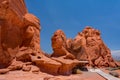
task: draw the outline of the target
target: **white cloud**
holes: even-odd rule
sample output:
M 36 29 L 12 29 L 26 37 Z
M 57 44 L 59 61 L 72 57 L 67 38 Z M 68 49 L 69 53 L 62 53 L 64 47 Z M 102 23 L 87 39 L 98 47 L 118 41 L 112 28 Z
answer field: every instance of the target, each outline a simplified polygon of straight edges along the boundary
M 112 50 L 111 53 L 114 59 L 119 60 L 120 60 L 120 50 Z
M 120 50 L 112 50 L 111 53 L 113 56 L 120 56 Z
M 120 55 L 120 50 L 112 50 L 111 53 L 114 54 L 119 53 Z

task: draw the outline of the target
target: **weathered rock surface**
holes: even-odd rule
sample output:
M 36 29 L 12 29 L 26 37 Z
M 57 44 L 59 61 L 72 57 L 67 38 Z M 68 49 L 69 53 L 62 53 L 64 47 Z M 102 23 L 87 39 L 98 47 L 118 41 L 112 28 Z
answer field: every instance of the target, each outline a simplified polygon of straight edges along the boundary
M 106 67 L 115 67 L 119 65 L 113 60 L 113 59 L 111 55 L 111 53 L 109 49 L 104 43 L 102 39 L 101 38 L 100 31 L 94 29 L 88 26 L 89 27 L 87 27 L 81 32 L 79 32 L 77 36 L 73 39 L 67 39 L 63 31 L 61 30 L 57 30 L 54 34 L 52 38 L 52 44 L 53 52 L 52 57 L 58 57 L 63 56 L 67 58 L 68 59 L 73 59 L 75 58 L 79 60 L 85 61 L 89 61 L 89 66 Z M 73 55 L 70 55 L 71 54 Z
M 70 39 L 67 39 L 63 31 L 61 30 L 57 30 L 52 37 L 52 43 L 53 53 L 50 58 L 49 54 L 46 57 L 40 47 L 40 32 L 41 28 L 39 19 L 33 15 L 29 13 L 28 12 L 25 5 L 24 0 L 0 0 L 0 69 L 2 68 L 6 68 L 11 71 L 16 70 L 31 71 L 34 73 L 39 73 L 39 71 L 43 71 L 52 74 L 71 74 L 74 67 L 80 63 L 78 60 L 85 60 L 89 61 L 89 65 L 94 66 L 110 66 L 114 67 L 118 65 L 114 62 L 114 61 L 111 56 L 110 51 L 105 45 L 101 39 L 100 36 L 100 32 L 97 30 L 88 27 L 78 34 L 74 40 Z M 6 73 L 8 71 L 4 70 L 0 72 L 2 73 Z
M 75 59 L 75 56 L 68 52 L 67 50 L 67 46 L 66 41 L 67 39 L 63 31 L 61 30 L 57 30 L 52 37 L 51 41 L 52 39 L 52 43 L 53 53 L 51 56 L 54 57 L 59 57 L 63 56 L 68 59 Z
M 18 70 L 22 69 L 24 71 L 29 71 L 30 69 L 30 67 L 24 66 L 22 66 L 31 61 L 30 65 L 36 65 L 40 67 L 38 68 L 44 68 L 44 71 L 48 72 L 51 71 L 51 73 L 54 72 L 54 69 L 58 70 L 56 65 L 61 63 L 58 63 L 55 61 L 51 59 L 44 56 L 41 49 L 40 48 L 40 31 L 41 29 L 39 19 L 33 15 L 29 13 L 28 12 L 24 3 L 24 0 L 0 0 L 0 68 L 4 68 L 8 66 L 9 66 L 8 69 L 13 70 Z M 36 72 L 34 69 L 33 72 Z M 39 66 L 40 64 L 42 66 Z M 39 70 L 36 71 L 39 72 Z M 51 69 L 53 70 L 48 70 Z M 44 57 L 42 57 L 43 55 Z M 45 57 L 45 59 L 43 58 Z M 57 63 L 54 63 L 55 62 Z M 57 75 L 57 72 L 56 73 Z
M 43 52 L 40 49 L 40 38 L 39 36 L 41 27 L 40 29 L 40 25 L 38 17 L 37 19 L 34 15 L 28 13 L 28 12 L 24 3 L 24 0 L 0 0 L 0 68 L 2 68 L 6 67 L 11 64 L 12 60 L 16 57 L 16 55 L 18 52 L 20 48 L 24 47 L 28 47 L 34 51 L 36 51 Z M 24 51 L 23 54 L 25 53 Z
M 28 72 L 31 70 L 31 66 L 23 65 L 23 66 L 22 70 Z
M 20 61 L 13 60 L 12 64 L 9 64 L 11 65 L 7 68 L 11 71 L 20 70 L 23 68 L 24 63 Z
M 51 41 L 52 39 L 52 42 L 53 54 L 51 55 L 53 60 L 54 60 L 60 63 L 61 65 L 59 68 L 58 73 L 61 74 L 70 74 L 72 69 L 77 65 L 79 64 L 79 61 L 75 59 L 75 56 L 67 51 L 67 45 L 66 41 L 67 39 L 63 31 L 61 30 L 57 30 L 52 37 Z
M 109 72 L 109 74 L 115 77 L 119 77 L 119 74 L 116 72 Z
M 85 28 L 82 32 L 78 33 L 78 34 L 73 40 L 69 40 L 68 45 L 69 43 L 70 47 L 68 47 L 68 51 L 73 54 L 74 54 L 77 59 L 80 60 L 85 60 L 89 61 L 89 65 L 91 66 L 104 67 L 116 67 L 117 65 L 115 61 L 113 59 L 111 55 L 111 53 L 109 49 L 104 43 L 101 37 L 100 32 L 100 31 L 94 29 L 88 26 L 88 27 Z
M 9 72 L 9 69 L 0 69 L 0 74 L 5 74 Z
M 58 73 L 61 74 L 68 75 L 72 73 L 72 69 L 81 62 L 79 62 L 79 61 L 75 59 L 74 60 L 66 59 L 62 58 L 64 57 L 56 57 L 58 58 L 52 57 L 52 59 L 60 63 L 61 65 L 58 70 Z
M 102 66 L 109 67 L 116 67 L 117 65 L 113 59 L 111 55 L 111 53 L 109 49 L 104 43 L 101 37 L 100 33 L 101 32 L 90 27 L 86 27 L 81 33 L 78 33 L 78 34 L 73 41 L 72 45 L 73 49 L 73 51 L 72 51 L 74 55 L 75 55 L 78 60 L 87 60 L 89 61 L 89 65 L 93 66 L 102 67 Z

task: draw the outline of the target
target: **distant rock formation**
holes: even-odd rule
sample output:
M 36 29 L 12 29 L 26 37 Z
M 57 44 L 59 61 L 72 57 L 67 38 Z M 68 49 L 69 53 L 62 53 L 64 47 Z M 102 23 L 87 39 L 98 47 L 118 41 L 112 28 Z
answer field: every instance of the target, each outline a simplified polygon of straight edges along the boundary
M 53 56 L 69 55 L 72 54 L 70 57 L 74 58 L 75 57 L 76 59 L 84 61 L 85 59 L 85 61 L 89 61 L 89 66 L 104 67 L 114 67 L 118 66 L 117 62 L 114 61 L 111 55 L 111 53 L 109 49 L 108 47 L 107 49 L 107 47 L 102 40 L 100 35 L 100 31 L 94 29 L 88 26 L 81 32 L 79 32 L 77 36 L 73 39 L 67 39 L 65 35 L 62 30 L 57 30 L 54 35 L 54 37 L 52 37 L 52 43 L 53 51 L 54 51 L 52 55 Z M 73 56 L 74 54 L 74 57 Z
M 89 65 L 92 66 L 102 67 L 100 66 L 108 67 L 116 67 L 117 65 L 115 61 L 113 59 L 111 55 L 111 53 L 109 49 L 110 48 L 106 48 L 108 47 L 106 46 L 101 38 L 100 33 L 101 32 L 90 27 L 86 27 L 81 33 L 78 33 L 78 34 L 73 41 L 72 46 L 72 52 L 76 57 L 78 60 L 87 60 L 89 61 Z
M 101 38 L 100 33 L 100 31 L 94 29 L 88 26 L 81 32 L 79 32 L 77 36 L 73 39 L 66 39 L 66 46 L 67 44 L 66 48 L 69 53 L 73 54 L 76 58 L 76 59 L 81 60 L 89 61 L 89 66 L 104 67 L 115 67 L 119 65 L 116 61 L 114 61 L 111 55 L 111 53 L 109 49 L 110 48 L 106 48 L 108 47 L 106 46 Z

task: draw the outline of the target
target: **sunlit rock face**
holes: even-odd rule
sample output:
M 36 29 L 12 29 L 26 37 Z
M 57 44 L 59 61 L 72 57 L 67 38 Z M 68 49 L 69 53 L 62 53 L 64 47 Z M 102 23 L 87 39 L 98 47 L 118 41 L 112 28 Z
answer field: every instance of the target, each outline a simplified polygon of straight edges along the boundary
M 30 66 L 36 66 L 37 72 L 42 71 L 52 74 L 71 74 L 72 70 L 79 62 L 80 61 L 76 60 L 74 56 L 67 51 L 65 46 L 64 46 L 66 39 L 62 41 L 65 37 L 64 32 L 58 31 L 62 35 L 64 35 L 64 36 L 60 36 L 60 40 L 56 40 L 61 42 L 60 43 L 60 44 L 61 45 L 56 48 L 56 41 L 55 44 L 52 46 L 56 49 L 54 50 L 58 53 L 60 53 L 60 52 L 58 49 L 57 51 L 58 47 L 63 47 L 62 48 L 61 50 L 66 53 L 55 55 L 56 56 L 63 56 L 58 58 L 54 57 L 46 57 L 43 52 L 40 48 L 40 29 L 41 31 L 40 23 L 39 19 L 33 15 L 29 13 L 28 12 L 25 5 L 24 0 L 0 0 L 0 68 L 6 68 L 6 67 L 10 70 L 30 70 Z M 29 64 L 29 67 L 25 66 L 25 64 Z M 65 54 L 65 57 L 64 55 Z
M 79 61 L 75 59 L 75 56 L 68 51 L 67 50 L 67 42 L 66 44 L 67 39 L 66 36 L 62 30 L 57 30 L 53 35 L 51 39 L 52 42 L 53 54 L 51 55 L 52 59 L 60 63 L 61 65 L 59 68 L 58 73 L 61 74 L 70 74 L 72 69 L 77 65 L 79 64 Z
M 111 53 L 109 49 L 104 43 L 101 37 L 100 32 L 100 31 L 95 29 L 88 26 L 83 30 L 83 31 L 78 33 L 76 37 L 73 39 L 67 39 L 63 31 L 59 30 L 58 30 L 55 32 L 53 37 L 52 38 L 52 44 L 53 52 L 52 56 L 59 56 L 63 55 L 64 56 L 68 54 L 68 53 L 73 55 L 74 55 L 75 58 L 79 60 L 89 61 L 89 66 L 106 67 L 115 67 L 119 65 L 113 60 L 113 59 L 111 55 Z
M 39 35 L 40 31 L 40 24 L 38 18 L 37 18 L 33 15 L 28 13 L 28 12 L 24 3 L 24 0 L 0 0 L 0 68 L 2 68 L 8 66 L 15 57 L 17 53 L 21 47 L 29 47 L 34 50 L 38 50 L 40 51 L 39 41 L 40 41 Z
M 68 48 L 68 49 L 71 53 L 75 55 L 78 60 L 85 60 L 89 61 L 89 65 L 91 66 L 104 67 L 116 67 L 117 65 L 117 64 L 113 59 L 111 55 L 111 53 L 109 49 L 104 43 L 101 37 L 100 33 L 101 32 L 97 30 L 88 26 L 81 32 L 79 33 L 78 34 L 73 40 L 72 43 L 71 48 Z
M 39 19 L 35 16 L 29 13 L 28 12 L 24 2 L 24 0 L 0 0 L 0 68 L 6 68 L 6 67 L 10 70 L 29 70 L 30 72 L 30 65 L 32 68 L 32 66 L 36 67 L 36 68 L 39 73 L 39 70 L 42 71 L 52 74 L 71 74 L 72 70 L 76 65 L 80 64 L 80 60 L 85 60 L 89 61 L 89 65 L 92 66 L 97 66 L 99 67 L 104 66 L 108 67 L 109 66 L 113 67 L 117 66 L 117 63 L 112 59 L 110 51 L 105 45 L 102 40 L 100 36 L 100 32 L 90 27 L 87 27 L 74 38 L 76 39 L 67 39 L 66 36 L 62 30 L 58 30 L 53 34 L 52 39 L 51 38 L 52 42 L 53 53 L 50 58 L 46 56 L 43 52 L 40 47 L 40 32 L 41 28 Z M 29 66 L 25 67 L 25 64 Z
M 67 42 L 66 44 L 67 39 L 66 36 L 62 30 L 57 30 L 52 37 L 51 42 L 52 40 L 52 44 L 53 52 L 52 57 L 57 57 L 64 56 L 68 56 L 72 59 L 76 58 L 75 57 L 67 51 Z

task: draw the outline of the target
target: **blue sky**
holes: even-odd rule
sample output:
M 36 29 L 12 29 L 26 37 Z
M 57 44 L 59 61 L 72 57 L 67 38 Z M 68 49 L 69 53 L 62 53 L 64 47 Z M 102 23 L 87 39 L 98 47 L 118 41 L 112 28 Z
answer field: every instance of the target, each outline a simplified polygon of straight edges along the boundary
M 41 25 L 42 29 L 40 33 L 41 35 L 41 49 L 48 53 L 52 53 L 51 42 L 51 38 L 54 32 L 58 29 L 62 29 L 65 33 L 68 38 L 74 38 L 77 34 L 77 33 L 82 31 L 85 27 L 86 26 L 92 26 L 92 27 L 101 31 L 101 35 L 103 40 L 108 47 L 112 50 L 120 50 L 120 0 L 25 0 L 27 7 L 29 12 L 37 16 L 40 20 Z

